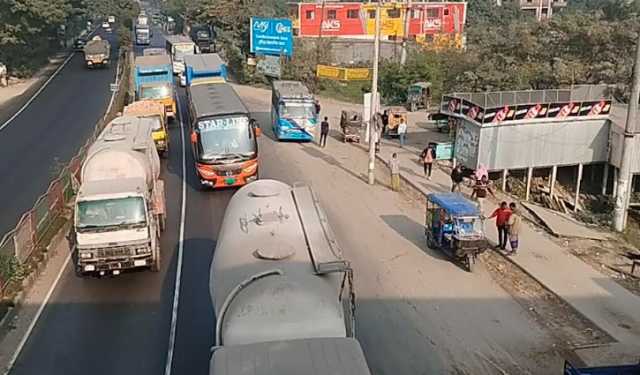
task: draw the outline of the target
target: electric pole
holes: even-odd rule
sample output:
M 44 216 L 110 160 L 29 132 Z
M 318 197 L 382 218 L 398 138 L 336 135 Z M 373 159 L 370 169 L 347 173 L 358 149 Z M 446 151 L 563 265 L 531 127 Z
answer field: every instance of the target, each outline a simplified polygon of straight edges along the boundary
M 620 233 L 625 229 L 632 175 L 631 167 L 632 165 L 632 160 L 635 156 L 635 145 L 634 141 L 636 128 L 638 109 L 640 98 L 640 36 L 636 46 L 636 53 L 632 78 L 632 85 L 625 128 L 624 139 L 622 150 L 622 157 L 617 186 L 614 215 L 614 229 Z
M 406 0 L 405 21 L 404 27 L 402 47 L 401 56 L 401 65 L 405 65 L 407 58 L 408 50 L 407 52 L 407 47 L 409 34 L 411 14 L 411 0 Z
M 377 135 L 376 125 L 378 108 L 377 104 L 378 92 L 378 76 L 379 54 L 380 24 L 380 3 L 379 0 L 376 4 L 375 30 L 374 47 L 373 74 L 372 83 L 369 126 L 369 152 L 368 175 L 368 183 L 372 186 L 375 182 L 375 177 L 374 173 L 375 165 L 375 146 Z

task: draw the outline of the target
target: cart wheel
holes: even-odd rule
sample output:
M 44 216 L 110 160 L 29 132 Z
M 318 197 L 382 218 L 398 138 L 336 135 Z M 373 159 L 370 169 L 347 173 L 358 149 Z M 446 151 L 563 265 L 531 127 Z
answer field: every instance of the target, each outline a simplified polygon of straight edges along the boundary
M 466 259 L 466 265 L 468 272 L 473 272 L 475 265 L 476 260 L 474 255 L 472 254 L 467 254 Z

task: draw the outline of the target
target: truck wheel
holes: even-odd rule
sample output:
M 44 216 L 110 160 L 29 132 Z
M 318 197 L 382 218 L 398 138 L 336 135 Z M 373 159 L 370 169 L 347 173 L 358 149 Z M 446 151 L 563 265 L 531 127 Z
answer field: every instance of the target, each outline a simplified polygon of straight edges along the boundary
M 154 262 L 151 266 L 151 271 L 154 272 L 159 272 L 161 267 L 161 261 L 160 250 L 158 249 L 155 254 Z
M 466 262 L 467 271 L 472 273 L 475 267 L 475 256 L 472 254 L 467 254 L 466 258 Z
M 74 266 L 74 270 L 77 277 L 84 278 L 85 278 L 88 276 L 83 270 L 82 272 L 82 268 L 77 266 Z
M 164 214 L 159 216 L 159 228 L 161 232 L 164 232 L 166 228 L 166 214 L 165 216 Z

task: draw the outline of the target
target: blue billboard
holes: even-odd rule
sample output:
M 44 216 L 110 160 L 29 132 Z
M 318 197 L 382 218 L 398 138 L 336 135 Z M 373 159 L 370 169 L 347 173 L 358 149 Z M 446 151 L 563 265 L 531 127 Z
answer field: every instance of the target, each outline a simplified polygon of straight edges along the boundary
M 250 42 L 250 52 L 259 55 L 282 55 L 291 56 L 293 49 L 293 32 L 291 19 L 280 19 L 251 17 Z

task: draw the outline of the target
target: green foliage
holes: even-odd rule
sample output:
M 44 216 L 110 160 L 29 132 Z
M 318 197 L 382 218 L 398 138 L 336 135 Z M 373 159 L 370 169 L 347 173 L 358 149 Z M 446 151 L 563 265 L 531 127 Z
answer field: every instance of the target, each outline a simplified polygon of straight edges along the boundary
M 437 94 L 441 93 L 445 67 L 441 56 L 436 54 L 431 53 L 413 52 L 409 56 L 404 67 L 397 62 L 387 62 L 382 64 L 380 71 L 380 90 L 387 102 L 396 104 L 406 102 L 407 96 L 407 88 L 412 84 L 418 82 L 432 82 L 432 88 Z

